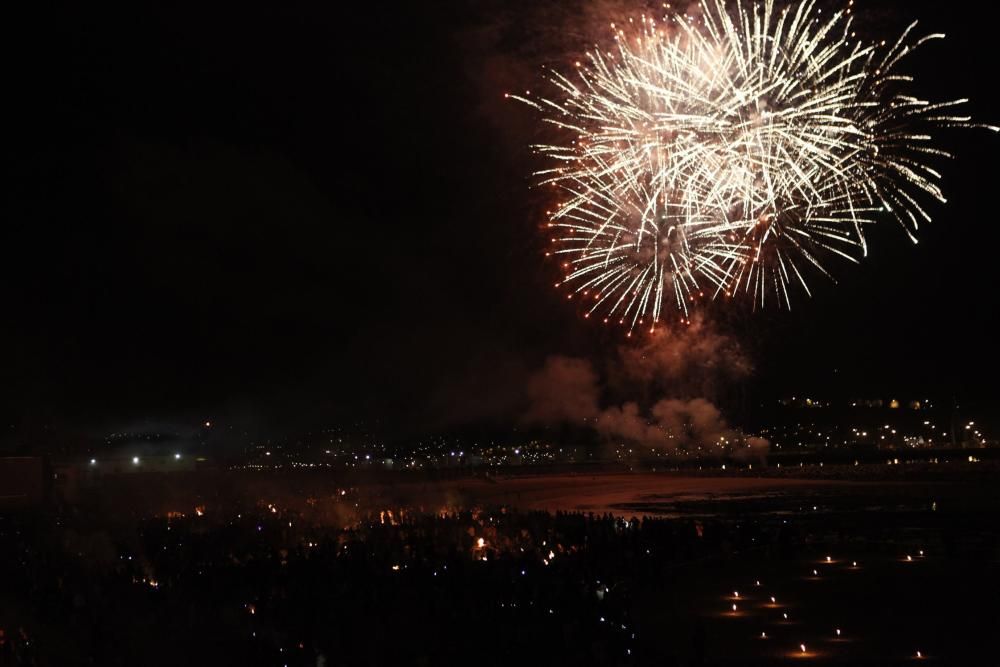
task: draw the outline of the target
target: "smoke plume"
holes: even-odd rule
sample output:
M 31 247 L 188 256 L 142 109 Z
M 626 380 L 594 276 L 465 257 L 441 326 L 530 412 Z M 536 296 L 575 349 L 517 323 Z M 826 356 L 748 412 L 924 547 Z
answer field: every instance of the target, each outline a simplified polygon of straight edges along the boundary
M 527 392 L 531 405 L 525 416 L 525 422 L 541 424 L 582 423 L 593 419 L 598 415 L 599 396 L 598 377 L 589 361 L 570 357 L 552 356 L 547 359 L 542 369 L 533 375 L 528 382 Z
M 744 460 L 761 458 L 769 445 L 765 439 L 746 435 L 729 425 L 713 399 L 723 388 L 748 376 L 752 370 L 751 363 L 734 339 L 718 331 L 705 320 L 696 318 L 688 327 L 661 330 L 636 346 L 620 346 L 602 374 L 586 359 L 561 356 L 550 356 L 528 382 L 529 407 L 523 417 L 527 423 L 550 426 L 569 424 L 593 429 L 613 451 L 620 452 L 619 445 L 639 448 L 641 454 L 670 452 L 709 455 L 731 455 Z

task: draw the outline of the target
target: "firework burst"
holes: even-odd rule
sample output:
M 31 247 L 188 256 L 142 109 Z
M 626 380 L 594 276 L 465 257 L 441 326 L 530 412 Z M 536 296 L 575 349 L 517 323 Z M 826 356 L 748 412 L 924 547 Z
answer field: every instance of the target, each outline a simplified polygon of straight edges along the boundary
M 741 298 L 763 307 L 770 298 L 789 308 L 794 287 L 809 291 L 806 277 L 811 272 L 827 273 L 822 261 L 832 254 L 856 261 L 866 253 L 865 228 L 883 217 L 897 220 L 915 242 L 919 223 L 931 220 L 923 201 L 945 201 L 932 162 L 949 154 L 935 147 L 930 131 L 945 127 L 974 127 L 969 118 L 952 111 L 966 99 L 934 104 L 907 93 L 910 77 L 897 71 L 904 56 L 938 34 L 913 39 L 914 23 L 893 43 L 864 44 L 855 38 L 849 6 L 825 19 L 813 1 L 779 9 L 773 2 L 727 6 L 724 0 L 703 0 L 697 16 L 642 17 L 623 26 L 612 24 L 613 47 L 592 49 L 573 75 L 552 71 L 547 77 L 555 92 L 552 96 L 507 95 L 539 110 L 561 140 L 536 147 L 550 164 L 536 174 L 540 183 L 560 192 L 548 222 L 571 295 L 585 299 L 587 316 L 597 313 L 627 326 L 656 325 L 669 307 L 685 319 L 699 298 Z

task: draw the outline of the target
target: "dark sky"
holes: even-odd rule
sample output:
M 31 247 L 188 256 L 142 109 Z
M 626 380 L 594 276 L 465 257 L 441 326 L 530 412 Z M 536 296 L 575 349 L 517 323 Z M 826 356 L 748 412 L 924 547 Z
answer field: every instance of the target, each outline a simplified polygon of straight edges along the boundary
M 579 2 L 468 2 L 449 3 L 141 2 L 112 7 L 85 3 L 39 6 L 9 23 L 15 35 L 4 104 L 17 113 L 7 125 L 11 166 L 0 233 L 0 378 L 5 422 L 27 430 L 40 424 L 98 430 L 134 420 L 228 418 L 279 427 L 352 418 L 381 419 L 400 432 L 501 416 L 515 411 L 524 377 L 551 353 L 599 356 L 623 341 L 585 321 L 550 288 L 556 270 L 543 262 L 538 197 L 530 191 L 532 120 L 529 110 L 503 102 L 505 85 L 530 86 L 548 47 L 543 21 L 577 9 Z M 825 285 L 790 313 L 727 313 L 719 318 L 740 336 L 758 368 L 746 390 L 762 397 L 803 391 L 997 398 L 995 212 L 998 138 L 985 132 L 954 132 L 945 139 L 959 158 L 944 167 L 948 207 L 937 207 L 918 247 L 890 225 L 872 236 L 870 258 L 860 267 L 834 263 L 839 285 Z M 970 96 L 975 117 L 997 123 L 995 26 L 975 3 L 903 3 L 869 2 L 872 24 L 895 33 L 914 17 L 950 36 L 913 61 L 922 88 L 936 98 Z

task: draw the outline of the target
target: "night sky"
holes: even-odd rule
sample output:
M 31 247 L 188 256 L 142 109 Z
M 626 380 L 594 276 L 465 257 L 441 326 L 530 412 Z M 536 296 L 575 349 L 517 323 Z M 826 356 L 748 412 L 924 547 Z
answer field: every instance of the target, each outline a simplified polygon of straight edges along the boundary
M 551 286 L 558 271 L 543 260 L 542 197 L 529 188 L 535 125 L 530 109 L 503 101 L 505 89 L 534 85 L 540 64 L 554 60 L 551 32 L 537 22 L 577 12 L 581 2 L 446 2 L 442 3 L 130 3 L 115 7 L 84 4 L 36 6 L 8 24 L 15 34 L 5 97 L 17 120 L 7 122 L 10 174 L 0 229 L 2 422 L 22 437 L 42 427 L 93 432 L 143 420 L 193 423 L 214 418 L 275 430 L 355 419 L 381 419 L 398 435 L 510 418 L 518 412 L 525 378 L 552 353 L 600 358 L 624 339 L 583 318 Z M 958 159 L 943 166 L 948 206 L 931 208 L 935 218 L 914 247 L 891 222 L 871 236 L 869 259 L 859 267 L 832 261 L 837 286 L 816 277 L 812 301 L 800 294 L 792 312 L 721 312 L 716 319 L 748 349 L 756 367 L 743 392 L 761 398 L 797 393 L 952 397 L 989 404 L 1000 397 L 996 348 L 997 136 L 983 131 L 956 131 L 943 137 Z M 915 17 L 925 30 L 949 33 L 912 61 L 921 91 L 938 100 L 969 96 L 974 117 L 997 124 L 995 25 L 977 3 L 866 2 L 870 27 L 893 36 Z

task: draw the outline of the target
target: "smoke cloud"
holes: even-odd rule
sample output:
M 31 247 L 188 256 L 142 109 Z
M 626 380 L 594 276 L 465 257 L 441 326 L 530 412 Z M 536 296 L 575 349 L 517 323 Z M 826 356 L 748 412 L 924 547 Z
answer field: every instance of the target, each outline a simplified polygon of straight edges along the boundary
M 636 346 L 621 346 L 618 351 L 619 363 L 612 368 L 612 380 L 623 390 L 638 387 L 672 396 L 701 397 L 716 397 L 724 387 L 749 376 L 753 365 L 735 340 L 717 331 L 701 317 L 692 318 L 690 325 L 669 329 L 661 329 Z
M 599 412 L 599 396 L 598 377 L 589 361 L 570 357 L 554 356 L 547 359 L 542 369 L 532 376 L 528 382 L 527 393 L 531 404 L 524 420 L 531 423 L 551 424 L 566 423 L 584 423 L 597 417 Z
M 592 428 L 608 445 L 636 446 L 651 453 L 665 451 L 709 455 L 730 455 L 743 460 L 760 459 L 770 445 L 766 439 L 746 435 L 729 425 L 712 398 L 723 388 L 748 376 L 752 371 L 752 364 L 734 339 L 718 331 L 704 319 L 694 319 L 689 327 L 665 329 L 637 345 L 619 347 L 602 376 L 589 360 L 563 356 L 550 356 L 528 382 L 529 407 L 523 420 L 532 424 L 552 426 L 568 424 Z

